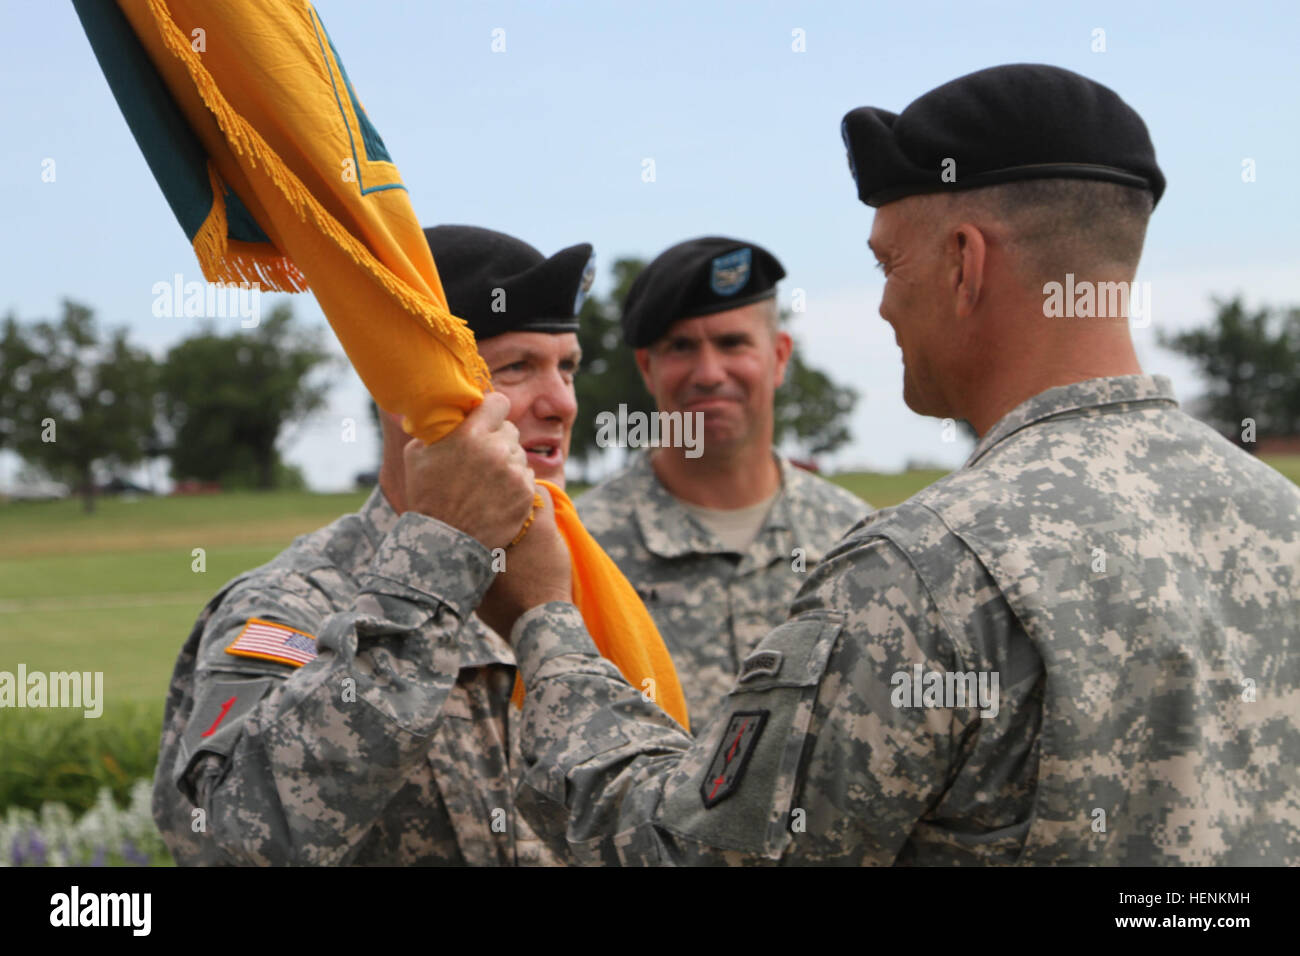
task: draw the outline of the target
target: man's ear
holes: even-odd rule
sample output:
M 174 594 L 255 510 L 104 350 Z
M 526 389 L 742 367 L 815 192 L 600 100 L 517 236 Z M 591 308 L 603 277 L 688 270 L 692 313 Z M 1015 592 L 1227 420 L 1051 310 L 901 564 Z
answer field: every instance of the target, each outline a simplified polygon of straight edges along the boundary
M 653 396 L 654 391 L 651 385 L 650 366 L 651 357 L 649 348 L 638 348 L 634 350 L 634 355 L 637 366 L 647 391 Z
M 779 387 L 784 383 L 786 371 L 793 352 L 793 340 L 789 333 L 780 329 L 773 334 L 774 347 L 776 353 L 775 386 Z
M 959 224 L 950 235 L 950 252 L 952 260 L 951 274 L 953 278 L 952 291 L 955 297 L 954 309 L 959 318 L 964 318 L 973 313 L 980 300 L 987 258 L 987 241 L 982 231 L 975 225 L 967 222 Z

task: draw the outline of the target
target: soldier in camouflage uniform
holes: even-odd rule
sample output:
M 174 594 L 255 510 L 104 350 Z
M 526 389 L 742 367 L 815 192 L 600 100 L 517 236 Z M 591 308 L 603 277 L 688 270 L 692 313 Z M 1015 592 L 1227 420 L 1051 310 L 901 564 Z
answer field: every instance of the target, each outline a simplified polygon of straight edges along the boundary
M 512 797 L 520 769 L 518 709 L 510 703 L 516 673 L 511 649 L 472 613 L 491 582 L 498 558 L 488 548 L 511 541 L 528 512 L 532 494 L 513 524 L 501 484 L 483 480 L 506 529 L 504 540 L 481 545 L 435 518 L 452 515 L 454 478 L 432 486 L 412 472 L 407 435 L 385 416 L 385 463 L 377 487 L 360 510 L 296 541 L 273 561 L 234 579 L 206 606 L 181 652 L 168 697 L 154 796 L 154 819 L 178 863 L 514 865 L 563 862 L 563 853 L 551 854 L 515 813 Z M 530 246 L 504 234 L 476 228 L 443 226 L 426 231 L 453 312 L 470 322 L 498 389 L 508 397 L 517 472 L 561 482 L 575 410 L 572 376 L 579 362 L 575 317 L 593 274 L 590 245 L 573 246 L 547 259 Z M 416 454 L 448 456 L 459 475 L 472 485 L 482 468 L 468 455 L 457 455 L 455 435 Z M 491 309 L 495 290 L 505 290 L 507 311 Z
M 785 619 L 790 604 L 808 574 L 835 542 L 871 509 L 863 500 L 777 456 L 781 486 L 755 537 L 743 553 L 736 553 L 705 527 L 656 479 L 649 454 L 639 452 L 629 468 L 580 497 L 577 504 L 584 524 L 636 588 L 672 655 L 694 727 L 703 727 L 712 717 L 718 702 L 734 682 L 739 663 L 771 628 Z
M 871 510 L 865 502 L 841 488 L 796 467 L 773 450 L 773 392 L 783 377 L 792 347 L 790 336 L 779 328 L 775 285 L 786 274 L 776 257 L 756 244 L 720 236 L 682 241 L 661 254 L 642 271 L 630 289 L 622 315 L 625 342 L 631 346 L 660 413 L 700 413 L 702 424 L 695 447 L 682 444 L 636 453 L 626 469 L 580 497 L 576 503 L 584 524 L 637 590 L 654 619 L 675 663 L 694 727 L 704 727 L 733 681 L 740 662 L 769 630 L 785 619 L 789 605 L 811 569 L 844 533 Z
M 1124 318 L 1049 318 L 1042 276 L 1066 266 L 1080 280 L 1132 279 L 1150 211 L 1165 188 L 1144 123 L 1112 90 L 1057 67 L 1015 65 L 977 72 L 931 91 L 899 115 L 866 107 L 848 114 L 843 128 L 861 199 L 878 208 L 870 244 L 887 271 L 881 313 L 900 336 L 908 406 L 927 414 L 967 418 L 982 437 L 967 463 L 940 483 L 858 525 L 811 574 L 785 622 L 746 659 L 717 720 L 694 741 L 647 704 L 595 651 L 567 594 L 567 562 L 546 515 L 535 521 L 512 566 L 481 610 L 511 641 L 528 687 L 522 746 L 529 768 L 516 802 L 545 836 L 603 863 L 1104 864 L 1300 864 L 1300 488 L 1178 409 L 1167 379 L 1140 373 Z M 956 158 L 957 183 L 937 175 L 946 158 Z

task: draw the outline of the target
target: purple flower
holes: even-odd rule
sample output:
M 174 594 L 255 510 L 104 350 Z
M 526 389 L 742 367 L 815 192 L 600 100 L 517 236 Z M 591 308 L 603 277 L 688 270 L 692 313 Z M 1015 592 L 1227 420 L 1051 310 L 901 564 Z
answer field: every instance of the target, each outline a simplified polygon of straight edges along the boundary
M 89 866 L 96 867 L 101 867 L 105 866 L 105 848 L 101 845 L 96 848 L 95 854 L 89 864 Z
M 16 867 L 23 865 L 24 856 L 22 850 L 19 839 L 15 838 L 11 845 L 11 864 Z
M 147 855 L 138 850 L 130 839 L 123 842 L 122 855 L 126 861 L 139 865 L 146 865 L 149 861 Z
M 34 829 L 29 831 L 28 842 L 28 852 L 32 858 L 33 865 L 46 865 L 47 860 L 46 855 L 47 848 L 38 831 Z

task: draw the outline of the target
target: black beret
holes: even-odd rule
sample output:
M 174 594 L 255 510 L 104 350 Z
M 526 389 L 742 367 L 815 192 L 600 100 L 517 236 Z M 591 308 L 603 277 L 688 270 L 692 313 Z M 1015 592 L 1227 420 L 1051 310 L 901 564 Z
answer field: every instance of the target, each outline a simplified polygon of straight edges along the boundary
M 673 322 L 736 308 L 775 296 L 775 284 L 786 275 L 783 267 L 771 253 L 756 244 L 725 237 L 701 237 L 674 245 L 659 255 L 638 276 L 629 290 L 622 313 L 622 325 L 625 343 L 635 348 L 648 346 L 663 336 Z
M 989 68 L 955 79 L 919 97 L 898 115 L 872 106 L 853 110 L 844 117 L 841 128 L 860 200 L 873 208 L 911 195 L 966 189 L 1037 178 L 1076 178 L 1111 182 L 1150 191 L 1157 203 L 1165 189 L 1165 179 L 1156 163 L 1153 146 L 1143 119 L 1112 90 L 1076 73 L 1048 65 L 1014 64 Z
M 576 317 L 594 277 L 594 258 L 591 244 L 579 244 L 561 250 L 548 259 L 534 247 L 509 235 L 480 227 L 457 225 L 444 225 L 424 229 L 452 314 L 466 320 L 478 341 L 512 331 L 577 332 L 579 325 Z

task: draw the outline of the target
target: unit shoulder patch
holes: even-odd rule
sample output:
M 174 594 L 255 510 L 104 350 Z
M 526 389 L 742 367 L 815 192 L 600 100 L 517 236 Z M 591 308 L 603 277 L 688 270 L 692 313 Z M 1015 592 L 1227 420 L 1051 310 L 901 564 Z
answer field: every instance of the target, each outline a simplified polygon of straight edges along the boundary
M 733 712 L 723 734 L 700 787 L 700 793 L 706 809 L 711 808 L 735 792 L 739 785 L 769 714 L 768 710 Z

